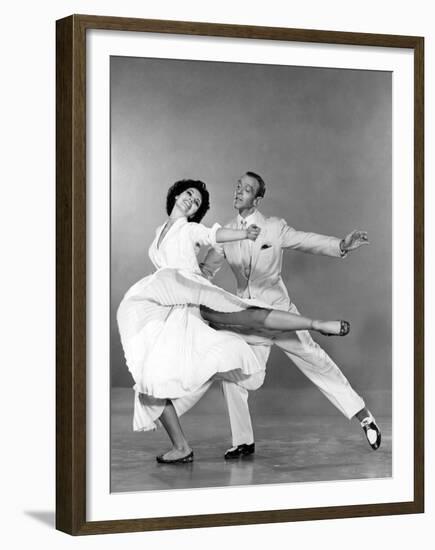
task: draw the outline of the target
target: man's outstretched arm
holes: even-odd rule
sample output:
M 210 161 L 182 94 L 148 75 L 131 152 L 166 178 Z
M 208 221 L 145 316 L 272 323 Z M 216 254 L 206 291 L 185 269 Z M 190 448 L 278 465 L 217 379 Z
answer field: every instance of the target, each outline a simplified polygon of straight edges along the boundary
M 317 254 L 335 257 L 345 257 L 347 253 L 369 243 L 366 231 L 353 231 L 342 239 L 336 237 L 313 233 L 299 231 L 288 225 L 283 219 L 279 221 L 281 225 L 280 232 L 280 243 L 282 248 L 288 248 L 312 254 Z

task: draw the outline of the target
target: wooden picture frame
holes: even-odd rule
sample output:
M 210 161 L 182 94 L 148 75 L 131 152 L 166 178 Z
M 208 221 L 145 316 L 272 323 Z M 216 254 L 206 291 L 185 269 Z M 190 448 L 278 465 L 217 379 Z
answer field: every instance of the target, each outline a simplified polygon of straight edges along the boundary
M 57 252 L 56 270 L 57 313 L 56 454 L 56 528 L 72 535 L 77 535 L 267 523 L 399 514 L 422 513 L 424 509 L 424 259 L 423 169 L 424 165 L 424 40 L 420 37 L 248 26 L 77 15 L 73 15 L 57 21 L 56 40 L 56 90 L 57 104 L 56 108 Z M 414 499 L 408 502 L 261 511 L 104 521 L 87 521 L 86 515 L 86 219 L 86 33 L 91 29 L 184 35 L 301 42 L 308 43 L 383 47 L 413 50 L 414 65 L 414 303 Z

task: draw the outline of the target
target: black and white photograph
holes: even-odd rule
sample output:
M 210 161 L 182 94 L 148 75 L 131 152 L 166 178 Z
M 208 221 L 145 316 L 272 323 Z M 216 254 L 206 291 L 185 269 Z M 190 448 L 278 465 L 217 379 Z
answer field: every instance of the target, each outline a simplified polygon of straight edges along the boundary
M 360 6 L 339 0 L 298 2 L 174 1 L 59 0 L 51 3 L 11 2 L 4 4 L 2 114 L 3 141 L 2 174 L 2 379 L 2 538 L 6 549 L 38 547 L 48 550 L 116 549 L 263 550 L 272 546 L 320 550 L 402 550 L 431 548 L 435 518 L 435 433 L 434 364 L 435 198 L 435 115 L 435 29 L 430 2 L 397 3 L 391 0 Z
M 110 62 L 110 237 L 111 493 L 124 492 L 390 478 L 392 474 L 392 74 L 388 71 L 112 56 Z

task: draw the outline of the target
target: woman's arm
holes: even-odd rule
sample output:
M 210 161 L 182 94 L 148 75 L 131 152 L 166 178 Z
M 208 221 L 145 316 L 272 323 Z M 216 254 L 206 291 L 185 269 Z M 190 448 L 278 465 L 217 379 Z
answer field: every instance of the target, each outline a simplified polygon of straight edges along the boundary
M 254 241 L 256 240 L 261 230 L 262 229 L 255 225 L 251 225 L 246 229 L 242 229 L 220 228 L 216 231 L 216 242 L 221 243 L 241 240 L 248 239 Z

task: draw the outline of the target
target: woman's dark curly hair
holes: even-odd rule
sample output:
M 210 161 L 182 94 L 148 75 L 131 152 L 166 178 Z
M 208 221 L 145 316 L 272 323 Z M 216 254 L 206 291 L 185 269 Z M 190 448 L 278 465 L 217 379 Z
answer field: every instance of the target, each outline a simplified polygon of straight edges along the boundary
M 166 210 L 168 215 L 170 215 L 174 206 L 176 198 L 185 191 L 190 188 L 195 188 L 200 192 L 202 199 L 201 205 L 200 206 L 194 215 L 187 219 L 188 221 L 200 223 L 210 206 L 209 193 L 204 182 L 197 180 L 185 179 L 175 182 L 168 191 L 166 202 Z

